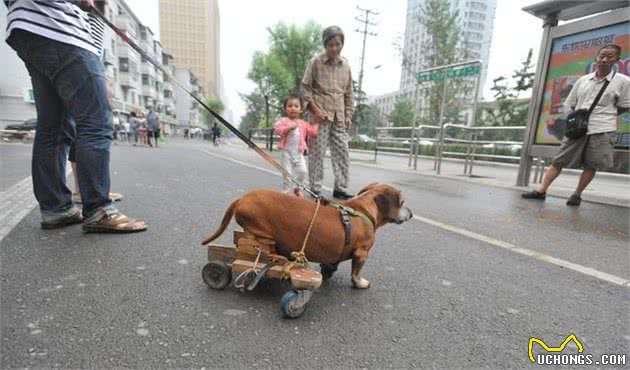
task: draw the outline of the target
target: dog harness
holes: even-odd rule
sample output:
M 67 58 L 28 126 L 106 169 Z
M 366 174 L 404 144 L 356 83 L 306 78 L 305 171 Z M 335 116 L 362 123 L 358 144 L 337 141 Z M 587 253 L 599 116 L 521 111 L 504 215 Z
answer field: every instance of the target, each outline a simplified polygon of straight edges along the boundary
M 350 244 L 352 227 L 351 226 L 351 217 L 359 217 L 363 220 L 369 225 L 375 228 L 374 222 L 363 213 L 357 211 L 352 208 L 348 207 L 336 202 L 330 202 L 330 206 L 336 209 L 340 212 L 341 221 L 343 225 L 344 229 L 345 238 L 344 239 L 344 247 L 342 253 L 342 257 L 345 251 Z
M 357 211 L 350 207 L 348 207 L 334 201 L 328 201 L 330 206 L 336 209 L 340 212 L 341 219 L 344 229 L 344 246 L 342 249 L 339 260 L 340 262 L 351 243 L 351 217 L 359 217 L 374 229 L 376 228 L 375 223 L 368 217 L 364 213 Z M 298 252 L 292 252 L 291 257 L 295 260 L 285 266 L 284 270 L 285 276 L 288 276 L 288 272 L 295 264 L 299 264 L 308 268 L 308 261 L 305 254 L 305 248 L 320 207 L 321 205 L 321 198 L 316 200 L 317 205 L 306 234 L 301 250 Z

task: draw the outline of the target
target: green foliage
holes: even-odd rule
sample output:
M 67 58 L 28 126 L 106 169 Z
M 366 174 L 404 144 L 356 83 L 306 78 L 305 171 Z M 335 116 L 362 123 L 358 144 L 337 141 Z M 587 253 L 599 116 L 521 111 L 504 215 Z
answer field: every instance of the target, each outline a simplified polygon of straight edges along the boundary
M 222 114 L 225 108 L 224 103 L 219 98 L 213 97 L 207 98 L 206 105 L 218 114 Z M 207 127 L 212 127 L 215 121 L 217 122 L 213 115 L 205 109 L 202 109 L 203 120 Z
M 257 127 L 262 122 L 263 127 L 270 127 L 275 117 L 282 114 L 282 101 L 288 95 L 298 93 L 302 78 L 307 63 L 321 47 L 320 37 L 321 33 L 321 26 L 313 22 L 309 22 L 301 27 L 294 25 L 287 25 L 281 22 L 268 29 L 270 36 L 270 49 L 266 52 L 258 51 L 254 54 L 248 77 L 252 81 L 257 85 L 254 92 L 248 95 L 241 95 L 248 107 L 247 114 L 241 119 L 242 123 L 249 127 Z M 262 98 L 262 107 L 259 103 Z
M 256 91 L 250 94 L 239 94 L 241 98 L 246 102 L 247 106 L 246 114 L 241 119 L 240 125 L 239 127 L 242 132 L 246 133 L 249 129 L 254 128 L 263 127 L 265 120 L 265 98 Z
M 440 66 L 455 63 L 461 60 L 466 52 L 458 47 L 460 38 L 459 15 L 457 11 L 451 13 L 450 0 L 427 0 L 422 7 L 418 16 L 419 23 L 423 25 L 428 36 L 422 47 L 422 51 L 426 56 L 427 66 Z M 431 87 L 425 92 L 429 94 L 429 108 L 425 120 L 426 124 L 438 124 L 444 91 L 444 84 L 448 84 L 445 100 L 445 114 L 449 118 L 449 122 L 458 123 L 461 109 L 463 103 L 454 92 L 471 88 L 464 81 L 460 80 L 430 82 Z
M 404 99 L 398 99 L 395 104 L 393 109 L 389 116 L 390 121 L 392 122 L 394 127 L 404 127 L 413 125 L 414 113 L 414 104 L 410 100 Z M 410 132 L 405 132 L 408 130 L 397 130 L 392 133 L 392 136 L 397 137 L 410 137 Z
M 372 137 L 376 136 L 376 132 L 375 128 L 381 125 L 383 119 L 377 107 L 372 105 L 366 104 L 360 104 L 356 107 L 353 119 L 353 125 L 356 133 L 366 134 Z
M 521 93 L 525 93 L 532 88 L 534 76 L 532 58 L 532 51 L 530 48 L 526 60 L 522 62 L 521 68 L 515 71 L 512 76 L 513 85 L 505 76 L 500 76 L 493 80 L 493 87 L 490 89 L 494 92 L 495 104 L 483 104 L 480 112 L 484 119 L 479 121 L 485 126 L 527 126 L 528 105 L 529 101 L 524 99 L 519 99 Z M 522 140 L 522 133 L 503 131 L 495 134 L 494 140 L 502 140 L 517 141 Z M 483 138 L 487 138 L 488 133 Z
M 270 54 L 274 55 L 280 60 L 290 76 L 291 84 L 290 93 L 296 93 L 299 91 L 304 71 L 307 63 L 321 48 L 321 26 L 313 21 L 309 21 L 301 28 L 294 24 L 288 25 L 281 22 L 268 29 L 271 45 Z

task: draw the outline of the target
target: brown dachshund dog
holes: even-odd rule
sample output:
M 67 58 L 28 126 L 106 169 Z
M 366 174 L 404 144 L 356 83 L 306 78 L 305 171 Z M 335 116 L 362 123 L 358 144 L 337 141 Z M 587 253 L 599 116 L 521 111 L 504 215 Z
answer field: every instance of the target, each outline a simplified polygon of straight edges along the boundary
M 351 279 L 355 288 L 369 288 L 370 282 L 359 275 L 374 243 L 376 229 L 388 223 L 400 224 L 412 218 L 412 211 L 404 205 L 404 198 L 399 190 L 386 184 L 373 183 L 364 188 L 353 198 L 339 203 L 364 214 L 371 222 L 361 217 L 351 217 L 351 234 L 349 246 L 345 246 L 345 234 L 339 210 L 322 203 L 310 234 L 305 250 L 308 261 L 322 263 L 322 269 L 329 268 L 329 276 L 333 273 L 340 262 L 351 259 L 352 263 Z M 228 208 L 218 229 L 201 243 L 206 245 L 220 236 L 225 230 L 233 216 L 238 224 L 247 232 L 260 239 L 275 240 L 278 254 L 288 257 L 292 252 L 300 251 L 316 207 L 316 202 L 286 194 L 269 190 L 257 190 L 249 193 L 233 202 Z

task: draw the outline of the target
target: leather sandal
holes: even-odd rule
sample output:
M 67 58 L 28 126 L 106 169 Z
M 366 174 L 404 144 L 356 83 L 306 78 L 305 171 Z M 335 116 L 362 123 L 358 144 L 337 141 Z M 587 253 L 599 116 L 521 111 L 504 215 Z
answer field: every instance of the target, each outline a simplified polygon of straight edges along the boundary
M 87 233 L 130 233 L 143 231 L 147 229 L 147 226 L 145 222 L 141 220 L 136 220 L 119 213 L 118 213 L 104 217 L 96 222 L 88 223 L 84 223 L 82 227 L 83 231 Z

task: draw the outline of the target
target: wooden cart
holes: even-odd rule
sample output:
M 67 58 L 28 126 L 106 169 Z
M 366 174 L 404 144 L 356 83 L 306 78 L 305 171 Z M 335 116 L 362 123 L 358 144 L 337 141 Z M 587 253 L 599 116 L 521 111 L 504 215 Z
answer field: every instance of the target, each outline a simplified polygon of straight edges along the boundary
M 264 277 L 274 279 L 289 279 L 293 289 L 284 294 L 281 301 L 281 310 L 286 318 L 296 318 L 302 315 L 314 289 L 320 288 L 322 281 L 321 273 L 294 261 L 290 261 L 285 257 L 277 254 L 274 241 L 256 239 L 253 235 L 240 231 L 234 231 L 233 246 L 228 246 L 213 244 L 208 245 L 208 262 L 202 270 L 202 278 L 207 285 L 214 289 L 223 289 L 232 282 L 234 286 L 243 290 L 253 290 L 260 280 Z

